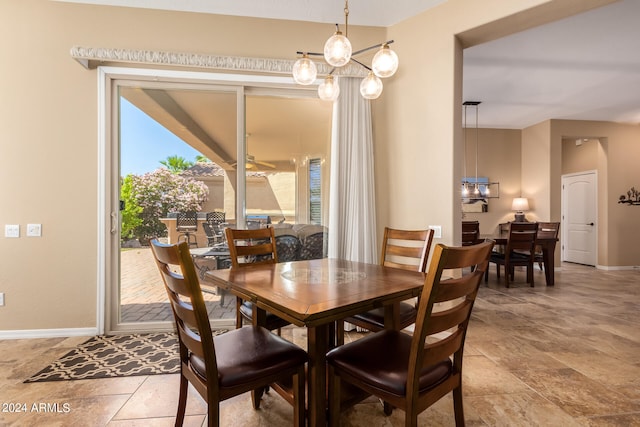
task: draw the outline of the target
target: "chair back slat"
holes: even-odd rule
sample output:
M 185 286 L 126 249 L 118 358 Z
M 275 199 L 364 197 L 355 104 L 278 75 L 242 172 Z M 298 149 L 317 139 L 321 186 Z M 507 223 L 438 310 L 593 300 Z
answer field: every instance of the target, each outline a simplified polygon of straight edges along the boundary
M 449 357 L 462 348 L 464 337 L 464 332 L 462 329 L 458 329 L 449 335 L 433 343 L 427 345 L 424 352 L 425 356 L 422 362 L 421 366 L 425 367 L 433 365 Z
M 433 238 L 433 230 L 429 229 L 425 230 L 402 230 L 386 227 L 384 231 L 383 241 L 380 264 L 384 266 L 424 272 L 426 269 L 429 253 Z
M 468 300 L 463 300 L 461 303 L 454 307 L 449 309 L 437 312 L 433 312 L 429 323 L 427 326 L 427 335 L 432 335 L 457 327 L 464 322 L 471 310 L 471 304 L 469 304 Z

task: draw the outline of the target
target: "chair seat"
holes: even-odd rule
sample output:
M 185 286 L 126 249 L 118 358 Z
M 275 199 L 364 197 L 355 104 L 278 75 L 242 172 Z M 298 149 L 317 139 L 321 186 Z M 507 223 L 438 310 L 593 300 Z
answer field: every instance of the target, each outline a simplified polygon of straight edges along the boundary
M 358 345 L 347 344 L 336 348 L 327 354 L 327 361 L 345 372 L 374 387 L 399 396 L 405 395 L 408 372 L 408 363 L 412 339 L 411 335 L 399 331 L 385 330 L 362 338 L 353 343 Z M 452 361 L 447 358 L 437 364 L 424 368 L 420 375 L 419 386 L 420 392 L 426 391 L 444 382 L 452 373 Z
M 374 328 L 368 328 L 375 331 L 384 329 L 384 308 L 381 307 L 362 313 L 353 316 L 345 321 L 352 321 L 352 323 L 357 324 L 356 322 L 363 322 L 369 324 Z M 417 315 L 417 310 L 414 305 L 402 301 L 399 305 L 399 314 L 400 328 L 403 329 L 414 323 Z
M 530 258 L 530 254 L 521 252 L 512 251 L 510 258 L 511 262 L 512 261 L 520 262 L 518 261 L 527 262 Z M 504 262 L 505 258 L 505 254 L 497 252 L 492 252 L 490 259 L 491 262 L 501 261 Z
M 297 366 L 306 362 L 307 354 L 303 349 L 261 327 L 255 326 L 246 326 L 214 337 L 214 341 L 220 386 L 229 388 L 255 381 L 257 377 L 267 377 Z M 192 354 L 190 358 L 190 362 L 193 369 L 203 380 L 207 377 L 204 360 Z
M 265 328 L 269 330 L 275 330 L 286 326 L 291 323 L 281 318 L 270 312 L 266 312 L 266 321 Z M 253 303 L 249 301 L 243 301 L 239 309 L 242 316 L 248 321 L 252 323 L 253 319 Z

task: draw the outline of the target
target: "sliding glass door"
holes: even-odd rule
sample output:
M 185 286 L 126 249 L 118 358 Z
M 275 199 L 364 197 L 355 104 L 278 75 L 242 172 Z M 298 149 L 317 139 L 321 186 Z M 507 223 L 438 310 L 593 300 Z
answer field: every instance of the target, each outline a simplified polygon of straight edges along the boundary
M 234 84 L 210 83 L 123 78 L 116 78 L 111 83 L 110 136 L 105 158 L 106 170 L 111 186 L 107 192 L 105 205 L 107 222 L 105 264 L 105 332 L 166 330 L 172 328 L 172 314 L 148 244 L 148 239 L 155 236 L 170 244 L 185 238 L 178 220 L 182 212 L 197 211 L 197 225 L 189 237 L 196 267 L 202 275 L 209 269 L 227 267 L 220 258 L 206 256 L 207 248 L 222 243 L 219 235 L 213 237 L 204 225 L 214 215 L 222 218 L 223 226 L 246 227 L 251 220 L 263 218 L 272 223 L 308 223 L 312 221 L 310 165 L 328 160 L 331 119 L 331 106 L 306 96 L 307 92 Z M 233 327 L 235 316 L 235 299 L 218 291 L 206 295 L 212 326 L 222 328 Z M 314 181 L 315 201 L 327 195 L 328 186 Z

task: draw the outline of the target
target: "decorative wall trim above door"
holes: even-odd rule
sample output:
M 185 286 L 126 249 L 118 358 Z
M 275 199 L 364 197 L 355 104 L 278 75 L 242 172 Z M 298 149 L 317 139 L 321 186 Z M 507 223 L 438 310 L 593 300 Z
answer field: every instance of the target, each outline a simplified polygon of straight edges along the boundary
M 224 56 L 179 52 L 122 49 L 112 48 L 99 48 L 74 46 L 70 52 L 72 57 L 87 69 L 94 69 L 101 65 L 114 64 L 139 64 L 159 66 L 174 66 L 232 71 L 237 71 L 282 74 L 291 74 L 294 60 L 282 59 Z M 356 77 L 366 77 L 365 70 L 356 64 L 351 64 L 335 71 L 333 75 Z M 328 74 L 331 70 L 329 65 L 318 62 L 317 66 L 319 74 Z

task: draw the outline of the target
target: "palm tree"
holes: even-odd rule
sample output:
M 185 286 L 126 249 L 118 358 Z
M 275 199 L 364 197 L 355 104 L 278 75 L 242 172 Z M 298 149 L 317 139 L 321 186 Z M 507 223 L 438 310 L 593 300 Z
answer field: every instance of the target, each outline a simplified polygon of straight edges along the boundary
M 197 155 L 195 159 L 196 163 L 211 163 L 212 161 L 208 158 L 206 156 L 199 154 L 201 155 Z
M 169 156 L 164 160 L 159 162 L 166 167 L 170 171 L 174 173 L 178 173 L 190 168 L 195 164 L 190 161 L 188 161 L 184 158 L 180 156 L 175 155 Z

